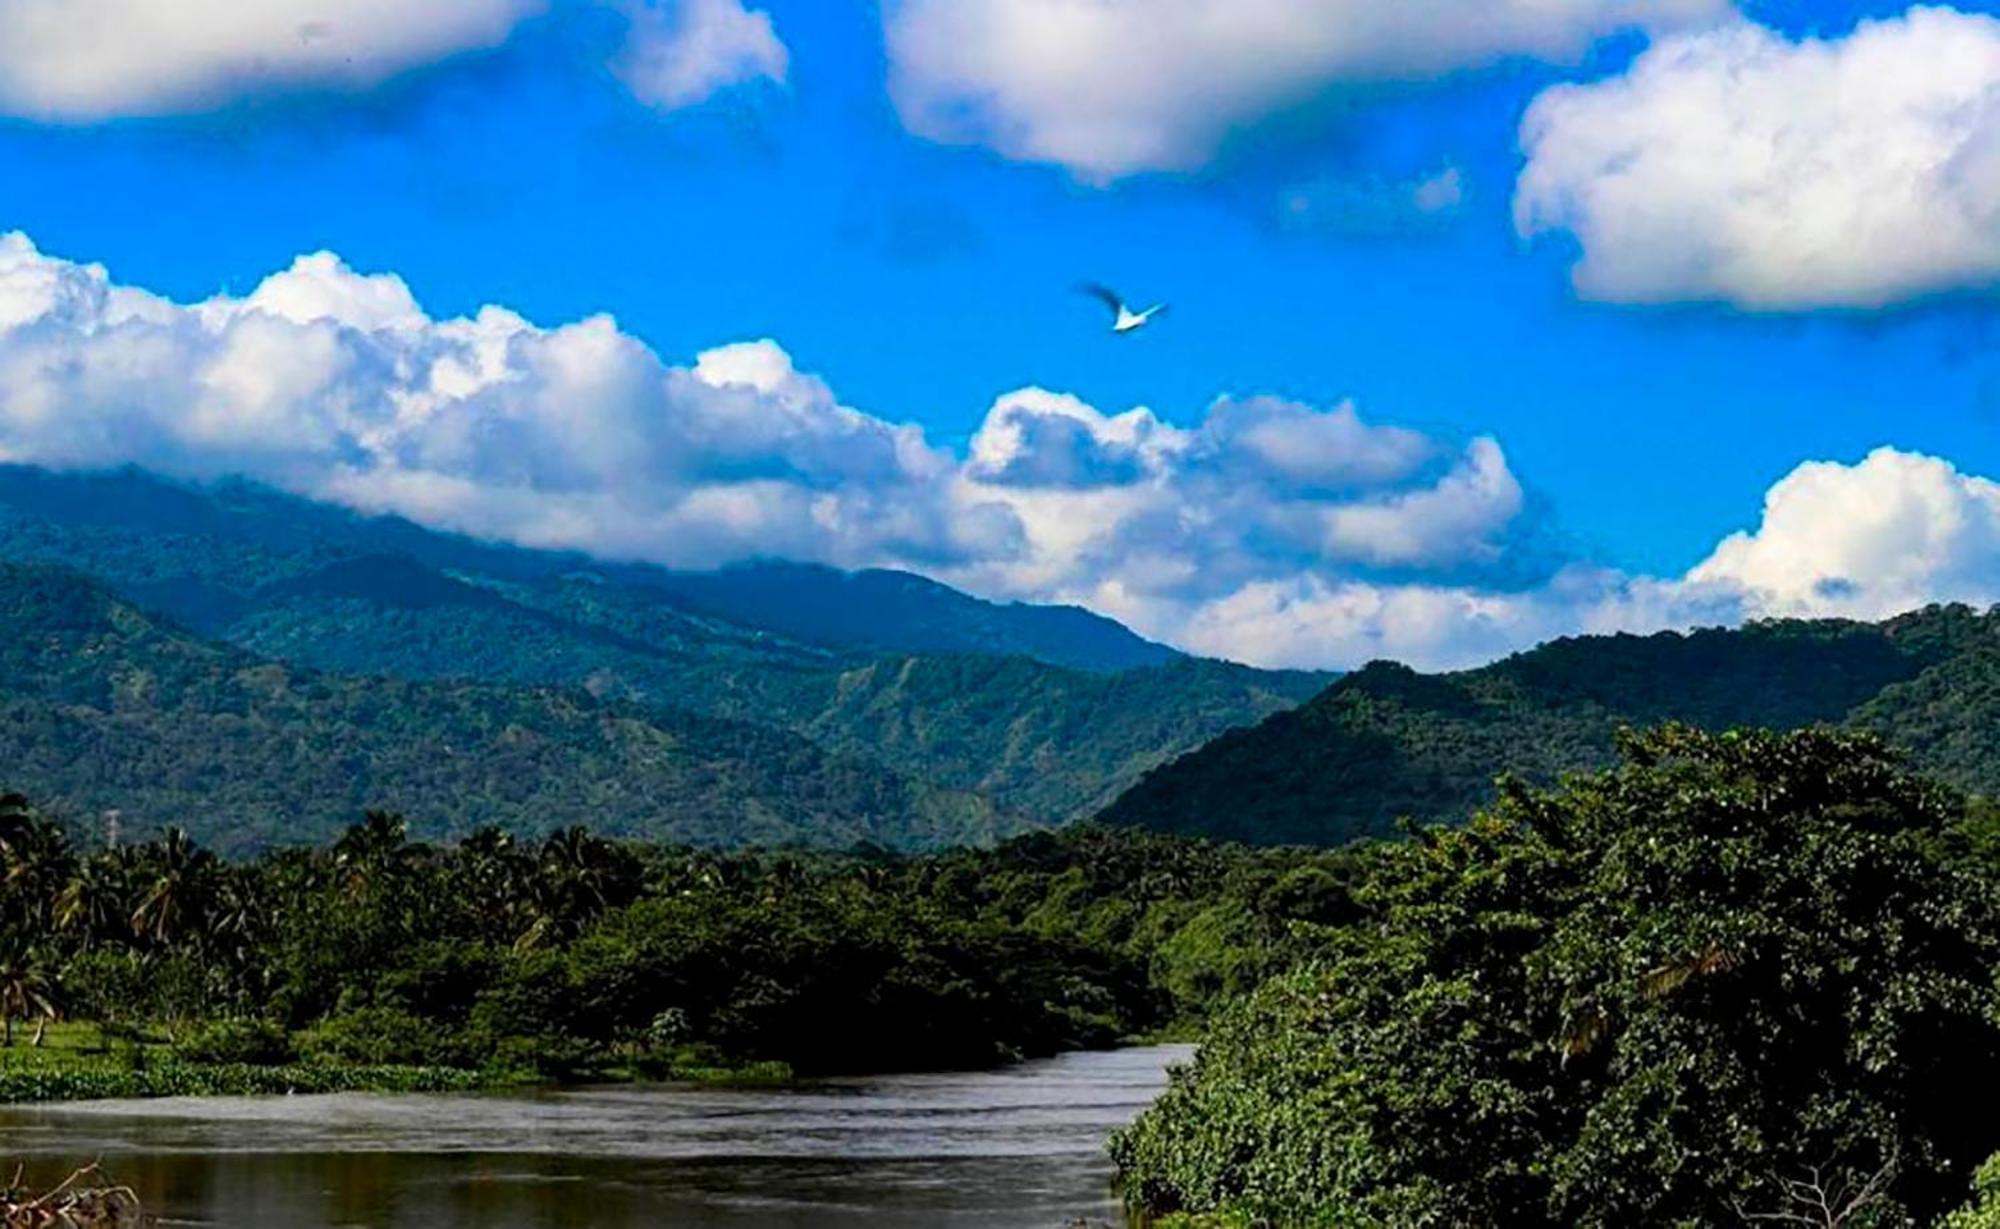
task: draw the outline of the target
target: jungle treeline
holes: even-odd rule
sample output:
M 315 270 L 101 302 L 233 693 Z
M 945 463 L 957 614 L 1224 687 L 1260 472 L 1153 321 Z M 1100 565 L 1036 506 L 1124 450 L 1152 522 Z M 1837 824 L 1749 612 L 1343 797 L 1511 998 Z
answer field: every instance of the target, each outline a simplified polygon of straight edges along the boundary
M 6 889 L 0 914 L 0 1010 L 11 1045 L 19 1029 L 64 1016 L 172 1038 L 177 1056 L 191 1061 L 343 1063 L 463 1068 L 547 1079 L 583 1079 L 779 1065 L 800 1073 L 978 1066 L 1193 1027 L 1219 1000 L 1248 991 L 1292 957 L 1296 930 L 1343 921 L 1353 852 L 1239 851 L 1171 838 L 1088 829 L 1026 837 L 995 850 L 915 857 L 885 851 L 728 853 L 610 841 L 575 825 L 526 841 L 489 828 L 448 846 L 414 842 L 400 816 L 372 812 L 328 846 L 229 862 L 172 829 L 154 840 L 87 852 L 22 796 L 0 801 L 0 847 Z

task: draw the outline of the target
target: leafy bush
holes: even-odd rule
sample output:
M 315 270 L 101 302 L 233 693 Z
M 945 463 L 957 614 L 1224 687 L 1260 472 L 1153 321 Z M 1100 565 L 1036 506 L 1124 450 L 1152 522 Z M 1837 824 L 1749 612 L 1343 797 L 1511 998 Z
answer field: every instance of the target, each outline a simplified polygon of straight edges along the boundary
M 293 1061 L 296 1055 L 290 1035 L 280 1026 L 270 1021 L 256 1018 L 233 1018 L 206 1022 L 196 1026 L 175 1042 L 174 1053 L 188 1062 L 207 1063 L 239 1063 L 264 1066 L 279 1065 Z
M 324 1062 L 339 1062 L 366 1065 L 396 1065 L 478 1067 L 482 1057 L 471 1053 L 462 1038 L 433 1021 L 396 1007 L 372 1006 L 353 1009 L 326 1017 L 302 1036 L 303 1048 L 309 1058 Z
M 1157 1211 L 1227 1209 L 1288 1224 L 1471 1224 L 1601 1226 L 1720 1224 L 1793 1210 L 1794 1183 L 1868 1190 L 1876 1224 L 1937 1215 L 1962 1196 L 1963 1173 L 2000 1143 L 1989 1099 L 2000 1082 L 2000 1000 L 1993 985 L 2000 933 L 1992 885 L 1951 855 L 1959 803 L 1902 771 L 1871 738 L 1825 732 L 1712 735 L 1672 727 L 1625 741 L 1623 767 L 1546 793 L 1515 787 L 1466 830 L 1420 832 L 1408 844 L 1379 848 L 1360 894 L 1372 917 L 1327 944 L 1320 960 L 1272 982 L 1221 1021 L 1194 1065 L 1113 1149 L 1131 1194 Z

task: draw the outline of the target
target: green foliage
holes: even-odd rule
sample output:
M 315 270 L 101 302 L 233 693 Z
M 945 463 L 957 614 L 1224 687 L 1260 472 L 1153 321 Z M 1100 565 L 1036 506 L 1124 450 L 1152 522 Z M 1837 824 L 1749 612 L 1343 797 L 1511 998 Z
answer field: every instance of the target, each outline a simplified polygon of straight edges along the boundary
M 613 842 L 571 826 L 530 842 L 487 828 L 452 846 L 417 842 L 400 816 L 373 811 L 321 849 L 275 851 L 246 864 L 222 861 L 177 831 L 158 841 L 79 858 L 55 827 L 18 802 L 13 828 L 0 822 L 0 875 L 37 887 L 5 897 L 26 917 L 63 919 L 27 947 L 38 967 L 64 970 L 58 1009 L 106 1021 L 105 1039 L 84 1063 L 16 1068 L 23 1096 L 182 1087 L 191 1068 L 229 1068 L 228 1087 L 318 1086 L 320 1070 L 408 1071 L 447 1068 L 494 1078 L 771 1078 L 776 1073 L 978 1066 L 1184 1028 L 1299 950 L 1308 932 L 1353 909 L 1343 890 L 1354 854 L 1231 850 L 1143 834 L 1086 829 L 1027 838 L 990 851 L 907 858 L 870 848 L 850 854 L 724 853 Z M 136 1041 L 140 1028 L 170 1031 L 171 1050 Z M 306 1075 L 243 1076 L 242 1067 L 301 1069 Z
M 1975 1174 L 1973 1199 L 1969 1204 L 1954 1211 L 1940 1222 L 1939 1229 L 2000 1229 L 2000 1155 L 1987 1160 Z
M 1515 785 L 1472 825 L 1374 849 L 1359 890 L 1364 924 L 1333 932 L 1316 955 L 1224 1014 L 1192 1067 L 1114 1148 L 1130 1192 L 1156 1210 L 1228 1211 L 1289 1224 L 1695 1225 L 1800 1211 L 1807 1191 L 1872 1192 L 1849 1225 L 1932 1217 L 1959 1198 L 1965 1173 L 2000 1142 L 1989 1099 L 2000 1078 L 2000 1004 L 1994 978 L 2000 923 L 1991 873 L 1965 860 L 1956 800 L 1902 771 L 1870 738 L 1827 732 L 1711 736 L 1672 726 L 1626 742 L 1623 766 L 1546 793 Z
M 0 1069 L 0 1104 L 54 1101 L 196 1096 L 299 1095 L 357 1091 L 382 1092 L 443 1092 L 476 1089 L 491 1082 L 480 1074 L 450 1068 L 333 1066 L 304 1064 L 268 1065 L 199 1063 L 169 1061 L 126 1072 L 105 1068 L 43 1071 Z
M 224 1018 L 203 1022 L 193 1027 L 173 1044 L 176 1057 L 192 1063 L 274 1066 L 292 1062 L 296 1055 L 290 1034 L 272 1021 L 256 1018 Z
M 478 1067 L 487 1055 L 474 1051 L 449 1024 L 395 1005 L 375 1005 L 339 1011 L 314 1023 L 300 1038 L 299 1047 L 309 1058 L 332 1063 L 372 1066 L 435 1066 Z

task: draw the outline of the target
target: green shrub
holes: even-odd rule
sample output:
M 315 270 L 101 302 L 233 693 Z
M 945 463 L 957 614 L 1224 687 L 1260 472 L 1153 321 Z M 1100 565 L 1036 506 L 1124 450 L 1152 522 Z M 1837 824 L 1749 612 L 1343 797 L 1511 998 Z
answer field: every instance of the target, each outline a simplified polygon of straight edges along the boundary
M 302 1049 L 308 1058 L 319 1061 L 365 1065 L 394 1065 L 478 1067 L 485 1056 L 471 1052 L 462 1034 L 397 1007 L 374 1006 L 351 1009 L 325 1018 L 302 1036 Z
M 271 1066 L 292 1062 L 296 1055 L 291 1037 L 282 1027 L 268 1020 L 253 1018 L 213 1020 L 196 1026 L 175 1042 L 174 1053 L 185 1061 L 199 1063 L 242 1063 L 252 1065 Z

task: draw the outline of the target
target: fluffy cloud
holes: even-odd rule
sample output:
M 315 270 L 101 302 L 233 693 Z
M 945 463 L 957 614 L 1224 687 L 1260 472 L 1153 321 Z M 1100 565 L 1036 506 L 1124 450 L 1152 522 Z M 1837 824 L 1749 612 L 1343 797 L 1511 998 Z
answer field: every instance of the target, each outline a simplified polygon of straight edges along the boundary
M 1768 491 L 1759 528 L 1727 537 L 1689 579 L 1740 590 L 1755 613 L 1771 615 L 1833 615 L 1877 619 L 1934 601 L 1963 601 L 1981 605 L 2000 601 L 2000 484 L 1961 473 L 1941 459 L 1883 448 L 1853 466 L 1818 461 L 1801 465 Z
M 629 0 L 623 5 L 631 24 L 624 47 L 611 64 L 613 71 L 641 102 L 669 109 L 699 104 L 725 88 L 761 79 L 783 83 L 790 63 L 787 48 L 777 37 L 768 13 L 746 10 L 738 0 Z
M 0 0 L 0 114 L 74 122 L 201 111 L 249 94 L 296 88 L 364 90 L 409 69 L 502 44 L 521 22 L 558 4 L 609 4 L 626 14 L 631 26 L 612 69 L 642 101 L 668 108 L 699 102 L 725 87 L 758 77 L 784 78 L 787 54 L 764 13 L 746 11 L 739 0 L 345 0 L 337 5 L 308 0 Z
M 762 556 L 913 568 L 994 596 L 1086 602 L 1168 635 L 1209 607 L 1255 586 L 1392 573 L 1434 584 L 1474 575 L 1504 554 L 1521 513 L 1522 491 L 1494 440 L 1458 445 L 1363 419 L 1351 404 L 1323 409 L 1274 398 L 1221 399 L 1189 427 L 1139 409 L 1109 416 L 1073 397 L 1030 388 L 999 399 L 962 457 L 931 445 L 918 427 L 890 423 L 852 408 L 768 340 L 719 347 L 685 367 L 669 364 L 604 316 L 547 328 L 497 306 L 462 319 L 433 320 L 397 276 L 359 274 L 328 253 L 304 256 L 245 295 L 183 305 L 114 281 L 103 268 L 54 259 L 15 234 L 0 239 L 0 458 L 73 468 L 135 463 L 196 480 L 237 472 L 298 492 L 491 537 L 697 567 Z
M 780 349 L 766 342 L 714 351 L 693 368 L 671 367 L 605 316 L 547 329 L 493 306 L 468 319 L 431 320 L 396 276 L 355 274 L 330 255 L 306 256 L 241 299 L 221 297 L 185 306 L 112 282 L 102 268 L 53 260 L 16 234 L 0 240 L 0 457 L 75 468 L 134 462 L 193 478 L 240 472 L 288 489 L 523 543 L 574 546 L 695 566 L 766 553 L 852 564 L 890 558 L 918 564 L 1007 554 L 1013 529 L 1004 517 L 947 509 L 954 460 L 930 447 L 916 428 L 891 425 L 841 406 L 822 382 L 796 372 Z
M 1271 397 L 1219 400 L 1194 428 L 1173 427 L 1142 408 L 1109 417 L 1070 396 L 1030 388 L 1001 398 L 990 410 L 958 478 L 960 505 L 1005 508 L 1018 526 L 1024 548 L 1011 558 L 966 561 L 944 576 L 981 592 L 1078 602 L 1124 617 L 1151 634 L 1175 637 L 1190 613 L 1250 588 L 1310 576 L 1339 577 L 1388 571 L 1434 577 L 1464 576 L 1499 557 L 1522 509 L 1522 492 L 1496 442 L 1481 438 L 1458 450 L 1401 427 L 1369 425 L 1350 404 L 1324 410 Z
M 543 6 L 544 0 L 354 0 L 331 8 L 322 0 L 207 0 L 199 5 L 159 0 L 0 0 L 0 105 L 15 115 L 87 121 L 117 115 L 151 115 L 205 107 L 242 92 L 289 84 L 364 89 L 395 73 L 463 51 L 492 47 L 505 39 L 520 20 Z
M 1605 34 L 1637 26 L 1654 27 L 1719 17 L 1731 11 L 1728 0 L 1486 0 L 1474 7 L 1452 0 L 958 0 L 888 0 L 884 21 L 894 101 L 910 130 L 939 141 L 984 144 L 1011 158 L 1057 163 L 1090 180 L 1108 180 L 1144 171 L 1193 169 L 1210 160 L 1232 130 L 1335 88 L 1424 81 L 1514 56 L 1573 58 Z
M 1127 612 L 1155 618 L 1156 630 L 1192 650 L 1275 665 L 1311 666 L 1383 657 L 1443 668 L 1476 664 L 1557 636 L 1731 624 L 1759 617 L 1838 617 L 1877 620 L 1936 602 L 2000 603 L 2000 483 L 1961 472 L 1943 459 L 1884 447 L 1851 464 L 1815 460 L 1801 464 L 1768 490 L 1757 527 L 1727 536 L 1708 557 L 1681 577 L 1644 577 L 1576 564 L 1562 569 L 1542 584 L 1513 589 L 1430 583 L 1389 584 L 1311 572 L 1250 584 L 1213 601 Z
M 1729 537 L 1684 577 L 1648 578 L 1576 563 L 1533 570 L 1534 524 L 1499 443 L 1486 437 L 1458 443 L 1364 418 L 1351 404 L 1322 408 L 1272 397 L 1222 398 L 1187 426 L 1139 409 L 1109 415 L 1072 396 L 1028 388 L 998 399 L 962 456 L 851 406 L 769 340 L 715 347 L 688 365 L 671 365 L 604 315 L 549 328 L 495 306 L 463 319 L 434 320 L 397 276 L 358 274 L 327 253 L 302 257 L 246 295 L 182 304 L 113 281 L 103 268 L 51 258 L 16 234 L 0 237 L 0 459 L 73 469 L 134 463 L 195 480 L 240 473 L 295 492 L 498 539 L 699 568 L 760 556 L 913 569 L 990 597 L 1081 603 L 1190 650 L 1268 665 L 1345 666 L 1390 656 L 1428 667 L 1465 666 L 1561 634 L 1730 622 L 1754 615 L 1884 615 L 1933 600 L 2000 601 L 2000 486 L 1933 458 L 1883 449 L 1856 463 L 1809 462 L 1771 487 L 1757 526 Z
M 1646 51 L 1622 77 L 1547 91 L 1529 109 L 1520 137 L 1528 159 L 1517 188 L 1516 221 L 1521 233 L 1569 232 L 1582 250 L 1573 278 L 1582 295 L 1613 301 L 1715 300 L 1755 309 L 1866 307 L 2000 281 L 2000 21 L 1943 8 L 1917 8 L 1896 19 L 1864 23 L 1842 40 L 1792 42 L 1749 23 L 1667 39 Z

